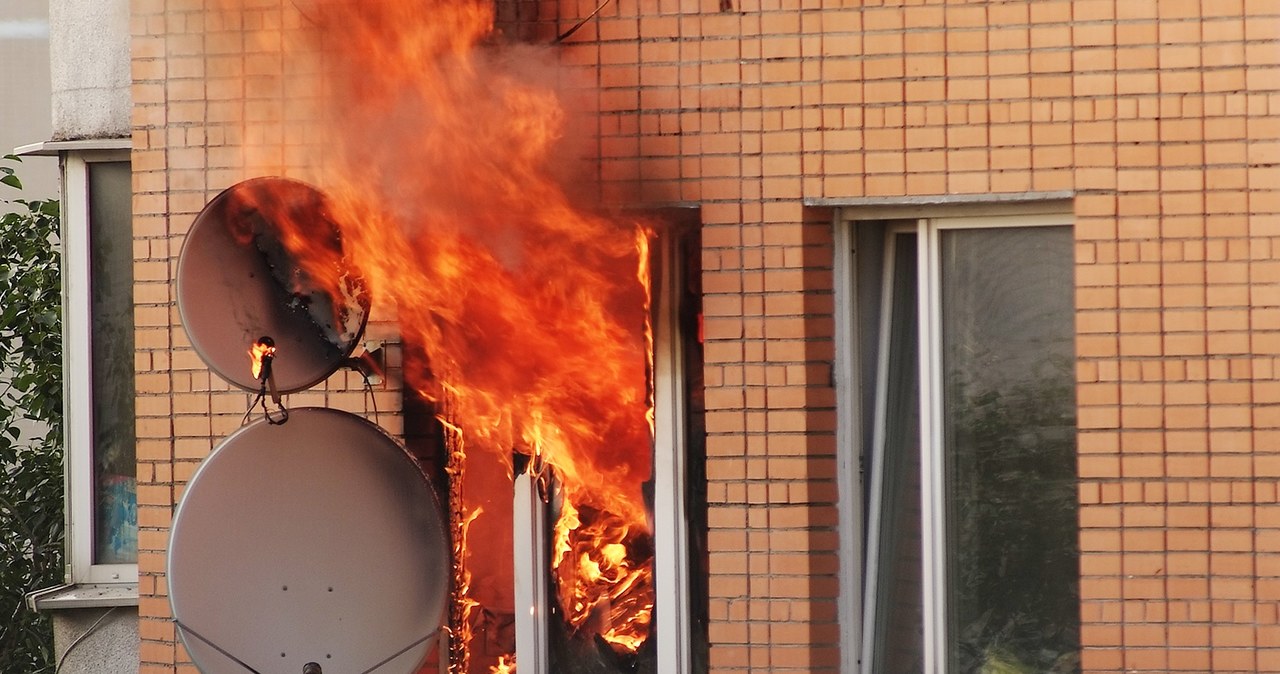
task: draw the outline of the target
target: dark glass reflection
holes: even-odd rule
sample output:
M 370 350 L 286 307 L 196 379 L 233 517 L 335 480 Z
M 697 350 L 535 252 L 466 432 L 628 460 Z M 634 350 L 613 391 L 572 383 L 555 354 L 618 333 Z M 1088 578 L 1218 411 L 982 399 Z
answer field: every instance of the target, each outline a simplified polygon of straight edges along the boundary
M 1075 428 L 1072 230 L 1068 227 L 943 230 L 941 238 L 941 303 L 944 453 L 946 464 L 948 654 L 949 672 L 1073 672 L 1079 669 L 1079 615 Z
M 88 164 L 91 310 L 91 332 L 93 409 L 94 519 L 94 564 L 137 563 L 137 524 L 134 377 L 133 262 L 131 215 L 131 175 L 129 162 L 93 162 Z

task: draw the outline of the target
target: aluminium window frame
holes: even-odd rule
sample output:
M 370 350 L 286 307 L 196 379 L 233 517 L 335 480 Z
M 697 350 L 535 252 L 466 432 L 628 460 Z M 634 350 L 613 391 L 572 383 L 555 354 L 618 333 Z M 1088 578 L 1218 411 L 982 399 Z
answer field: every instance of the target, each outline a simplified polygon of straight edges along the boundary
M 841 629 L 841 673 L 866 674 L 873 664 L 865 651 L 874 639 L 871 613 L 874 609 L 878 527 L 876 501 L 879 496 L 875 470 L 883 465 L 876 454 L 883 452 L 883 416 L 888 332 L 884 323 L 892 308 L 884 295 L 891 291 L 893 235 L 912 230 L 917 236 L 919 356 L 922 519 L 922 575 L 924 667 L 925 674 L 946 674 L 946 576 L 945 459 L 942 441 L 941 326 L 939 247 L 941 232 L 948 229 L 1074 225 L 1069 202 L 1054 194 L 1052 199 L 1005 204 L 982 203 L 878 204 L 838 210 L 834 222 L 835 361 L 833 377 L 837 391 L 837 448 L 841 589 L 838 610 Z M 913 221 L 885 225 L 883 249 L 873 253 L 885 260 L 880 273 L 881 308 L 878 316 L 865 316 L 858 305 L 856 223 L 888 220 Z M 857 333 L 861 321 L 876 320 L 878 347 L 874 386 L 875 419 L 861 419 L 864 373 L 860 372 L 861 352 Z M 866 423 L 872 423 L 872 446 L 861 447 Z
M 89 168 L 92 163 L 129 162 L 131 154 L 126 150 L 83 150 L 64 153 L 62 164 L 62 216 L 64 331 L 64 370 L 65 488 L 66 497 L 68 581 L 78 584 L 138 583 L 138 563 L 116 564 L 97 564 L 93 562 L 95 533 L 94 484 L 92 310 L 90 254 L 90 199 Z

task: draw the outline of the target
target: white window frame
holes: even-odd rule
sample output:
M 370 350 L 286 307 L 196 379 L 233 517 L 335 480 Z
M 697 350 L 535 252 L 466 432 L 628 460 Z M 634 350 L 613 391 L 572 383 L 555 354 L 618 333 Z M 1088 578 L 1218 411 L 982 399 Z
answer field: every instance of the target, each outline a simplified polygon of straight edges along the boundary
M 863 655 L 875 637 L 869 613 L 875 600 L 879 483 L 873 466 L 879 466 L 884 442 L 883 413 L 888 332 L 884 322 L 889 320 L 894 234 L 913 230 L 917 236 L 919 348 L 922 541 L 922 573 L 924 673 L 947 674 L 945 581 L 946 573 L 945 464 L 942 439 L 941 327 L 939 237 L 944 229 L 1013 228 L 1073 225 L 1073 219 L 1060 203 L 1045 202 L 1004 207 L 993 213 L 983 206 L 883 207 L 844 210 L 835 220 L 835 256 L 834 263 L 836 332 L 835 379 L 837 391 L 837 484 L 840 495 L 840 558 L 841 592 L 838 615 L 843 628 L 841 670 L 843 674 L 871 674 L 872 661 Z M 860 220 L 915 220 L 885 227 L 885 246 L 876 254 L 882 256 L 880 316 L 861 316 L 857 303 L 856 223 Z M 875 391 L 875 419 L 860 419 L 862 377 L 858 370 L 857 326 L 868 319 L 879 323 Z M 873 423 L 871 447 L 860 448 L 862 431 L 868 422 Z M 869 489 L 870 518 L 863 511 L 863 494 Z
M 683 342 L 680 334 L 679 301 L 684 269 L 679 263 L 677 236 L 658 238 L 662 278 L 658 280 L 657 313 L 654 328 L 654 458 L 652 470 L 654 481 L 655 552 L 654 556 L 655 606 L 657 649 L 655 671 L 664 674 L 686 674 L 691 671 L 691 601 L 686 490 L 687 470 L 685 382 Z
M 95 151 L 68 152 L 63 158 L 62 241 L 63 250 L 64 354 L 64 411 L 66 483 L 68 581 L 79 584 L 137 583 L 138 564 L 94 564 L 94 475 L 91 284 L 90 271 L 90 213 L 89 164 L 103 162 L 126 162 L 130 160 L 129 151 L 101 150 Z

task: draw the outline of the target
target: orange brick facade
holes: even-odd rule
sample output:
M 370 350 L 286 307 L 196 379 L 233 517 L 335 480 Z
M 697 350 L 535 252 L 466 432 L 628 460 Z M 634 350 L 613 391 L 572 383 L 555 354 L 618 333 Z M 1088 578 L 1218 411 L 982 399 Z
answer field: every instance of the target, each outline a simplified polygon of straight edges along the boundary
M 844 0 L 802 2 L 617 0 L 555 49 L 567 76 L 586 82 L 603 200 L 635 207 L 697 206 L 702 224 L 710 536 L 710 672 L 838 672 L 841 658 L 836 426 L 835 331 L 833 224 L 860 204 L 947 196 L 957 203 L 1000 195 L 1068 195 L 1075 226 L 1083 671 L 1280 671 L 1280 241 L 1280 4 L 1272 0 Z M 184 233 L 207 200 L 264 164 L 251 147 L 278 147 L 265 163 L 305 177 L 307 73 L 287 73 L 279 51 L 307 25 L 289 0 L 247 0 L 232 14 L 193 0 L 132 0 L 133 138 L 142 672 L 195 672 L 175 642 L 164 578 L 167 530 L 184 484 L 215 443 L 238 426 L 247 399 L 213 377 L 189 347 L 175 304 L 172 280 Z M 593 9 L 594 2 L 499 3 L 498 21 L 510 37 L 545 43 Z M 338 379 L 293 400 L 364 411 L 359 381 Z M 397 433 L 395 380 L 378 393 L 383 425 Z M 273 45 L 236 38 L 245 27 L 277 32 Z

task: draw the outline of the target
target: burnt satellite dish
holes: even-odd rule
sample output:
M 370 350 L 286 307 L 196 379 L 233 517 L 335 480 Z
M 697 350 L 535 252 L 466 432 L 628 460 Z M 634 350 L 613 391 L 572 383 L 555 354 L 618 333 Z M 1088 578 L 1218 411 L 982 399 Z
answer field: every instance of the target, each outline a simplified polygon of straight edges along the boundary
M 219 194 L 196 216 L 180 255 L 177 272 L 177 302 L 184 327 L 196 352 L 217 375 L 240 388 L 257 392 L 261 385 L 251 367 L 250 348 L 264 336 L 272 338 L 277 349 L 272 368 L 275 388 L 285 394 L 310 388 L 335 372 L 354 349 L 368 318 L 369 300 L 362 281 L 345 260 L 339 230 L 332 219 L 324 195 L 312 186 L 290 179 L 270 177 L 242 181 Z
M 431 485 L 403 449 L 380 428 L 349 413 L 320 408 L 299 408 L 283 426 L 260 420 L 233 433 L 207 458 L 190 482 L 172 520 L 167 579 L 172 613 L 187 651 L 202 674 L 299 673 L 315 662 L 326 672 L 392 674 L 413 672 L 423 662 L 442 623 L 449 582 L 449 551 L 444 527 Z

